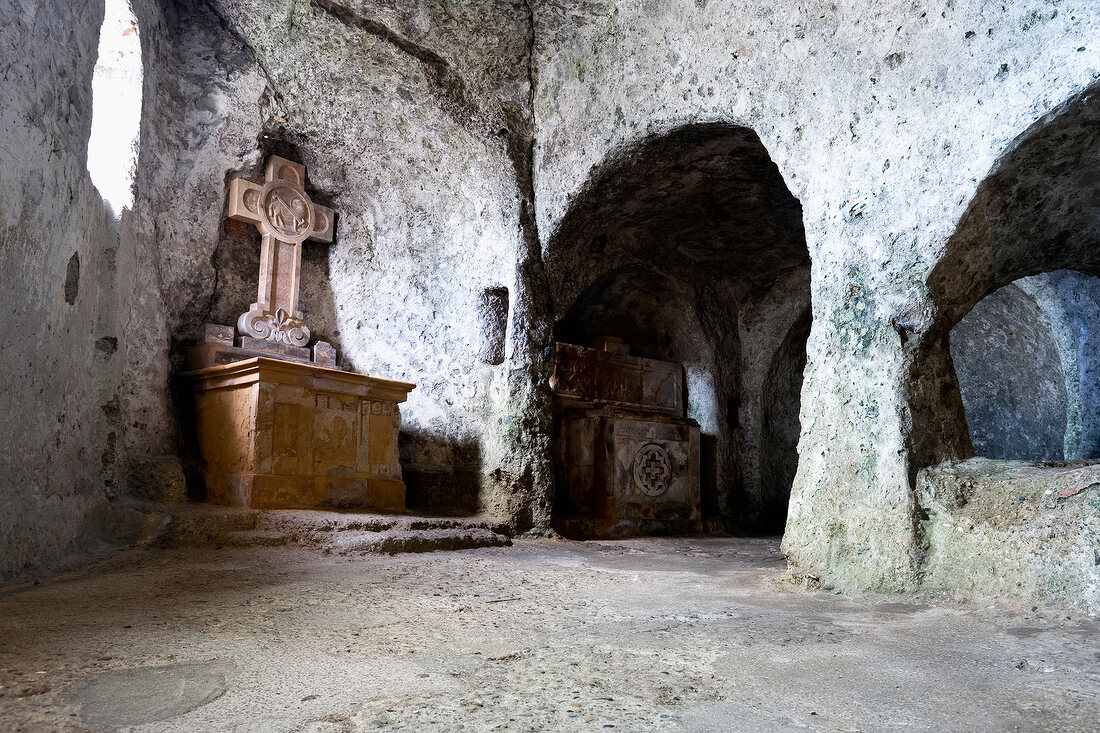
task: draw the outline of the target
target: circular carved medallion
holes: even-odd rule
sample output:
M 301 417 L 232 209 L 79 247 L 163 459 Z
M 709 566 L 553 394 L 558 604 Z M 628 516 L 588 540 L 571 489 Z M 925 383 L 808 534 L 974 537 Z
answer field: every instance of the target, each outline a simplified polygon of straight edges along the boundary
M 634 480 L 637 487 L 643 494 L 653 497 L 661 496 L 668 490 L 672 476 L 672 466 L 667 453 L 664 448 L 659 445 L 651 443 L 646 445 L 639 449 L 634 458 Z
M 280 179 L 266 183 L 261 194 L 264 222 L 268 231 L 280 240 L 292 243 L 299 243 L 305 240 L 312 230 L 312 207 L 309 198 L 300 187 L 284 179 Z

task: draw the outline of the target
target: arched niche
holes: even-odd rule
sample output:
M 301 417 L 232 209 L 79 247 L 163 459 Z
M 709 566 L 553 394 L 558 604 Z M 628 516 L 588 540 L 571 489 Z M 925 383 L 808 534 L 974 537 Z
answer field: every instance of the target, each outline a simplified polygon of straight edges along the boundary
M 1100 175 L 1100 84 L 1094 84 L 1042 119 L 1013 142 L 981 184 L 926 283 L 934 307 L 932 324 L 912 350 L 909 385 L 913 424 L 909 438 L 913 472 L 946 460 L 963 459 L 976 455 L 967 427 L 965 406 L 950 348 L 952 330 L 988 296 L 992 295 L 1002 310 L 1015 295 L 994 294 L 1022 278 L 1073 269 L 1084 276 L 1100 275 L 1100 197 L 1096 193 Z M 1057 412 L 1058 399 L 1048 403 Z M 1047 421 L 1059 422 L 1056 414 Z
M 545 261 L 555 339 L 584 346 L 601 336 L 625 339 L 633 354 L 685 364 L 687 415 L 702 425 L 703 514 L 715 525 L 751 532 L 777 531 L 784 517 L 794 468 L 765 468 L 769 429 L 779 430 L 778 408 L 771 428 L 765 427 L 766 392 L 788 394 L 796 381 L 800 384 L 808 328 L 794 326 L 809 308 L 809 264 L 801 208 L 757 135 L 750 129 L 720 122 L 685 126 L 647 138 L 614 153 L 594 170 L 547 243 Z M 776 377 L 776 359 L 792 367 Z M 784 435 L 797 434 L 797 427 L 784 426 Z M 772 471 L 765 491 L 763 471 Z
M 1097 399 L 1097 374 L 1100 343 L 1100 278 L 1063 270 L 1020 279 L 986 296 L 950 331 L 950 354 L 959 383 L 970 440 L 976 455 L 987 458 L 1047 461 L 1100 458 L 1100 406 Z

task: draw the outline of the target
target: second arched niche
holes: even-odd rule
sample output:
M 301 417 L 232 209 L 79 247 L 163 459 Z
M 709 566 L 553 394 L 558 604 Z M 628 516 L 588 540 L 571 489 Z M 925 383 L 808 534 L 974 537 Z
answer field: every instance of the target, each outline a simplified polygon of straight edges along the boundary
M 584 467 L 593 501 L 578 502 L 576 463 L 591 459 L 591 450 L 605 451 L 615 438 L 583 431 L 581 448 L 569 446 L 579 403 L 558 400 L 555 416 L 557 495 L 553 519 L 558 530 L 570 536 L 609 536 L 717 529 L 754 533 L 782 532 L 797 455 L 790 440 L 797 440 L 798 401 L 809 320 L 809 260 L 800 207 L 756 134 L 747 128 L 716 123 L 687 126 L 645 139 L 610 156 L 590 177 L 548 242 L 546 262 L 556 343 L 618 355 L 588 354 L 598 364 L 620 362 L 628 371 L 651 368 L 680 381 L 678 404 L 655 405 L 657 413 L 697 424 L 697 450 L 691 437 L 684 451 L 698 450 L 696 512 L 664 506 L 630 481 L 628 466 L 645 464 L 644 450 L 653 442 L 671 455 L 680 447 L 655 438 L 631 447 L 631 456 L 608 455 L 608 467 Z M 615 400 L 597 392 L 588 395 L 582 409 L 602 409 Z M 634 509 L 620 513 L 613 506 L 623 496 Z M 608 373 L 611 382 L 629 377 Z

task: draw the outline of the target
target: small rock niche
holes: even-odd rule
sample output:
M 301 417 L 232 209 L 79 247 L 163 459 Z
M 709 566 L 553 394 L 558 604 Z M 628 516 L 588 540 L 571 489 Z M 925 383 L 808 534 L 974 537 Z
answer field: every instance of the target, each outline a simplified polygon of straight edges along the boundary
M 509 290 L 502 286 L 494 286 L 485 289 L 481 295 L 479 306 L 479 321 L 482 325 L 479 358 L 487 364 L 500 365 L 505 359 L 506 336 L 509 305 Z

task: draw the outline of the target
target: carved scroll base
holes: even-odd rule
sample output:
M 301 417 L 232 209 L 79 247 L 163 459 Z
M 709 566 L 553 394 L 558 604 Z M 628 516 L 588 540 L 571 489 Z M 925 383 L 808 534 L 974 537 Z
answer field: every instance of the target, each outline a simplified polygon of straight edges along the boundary
M 304 347 L 309 343 L 310 331 L 300 316 L 289 314 L 284 308 L 279 308 L 272 312 L 258 304 L 253 304 L 252 309 L 240 316 L 237 322 L 238 332 L 242 335 L 286 345 Z

